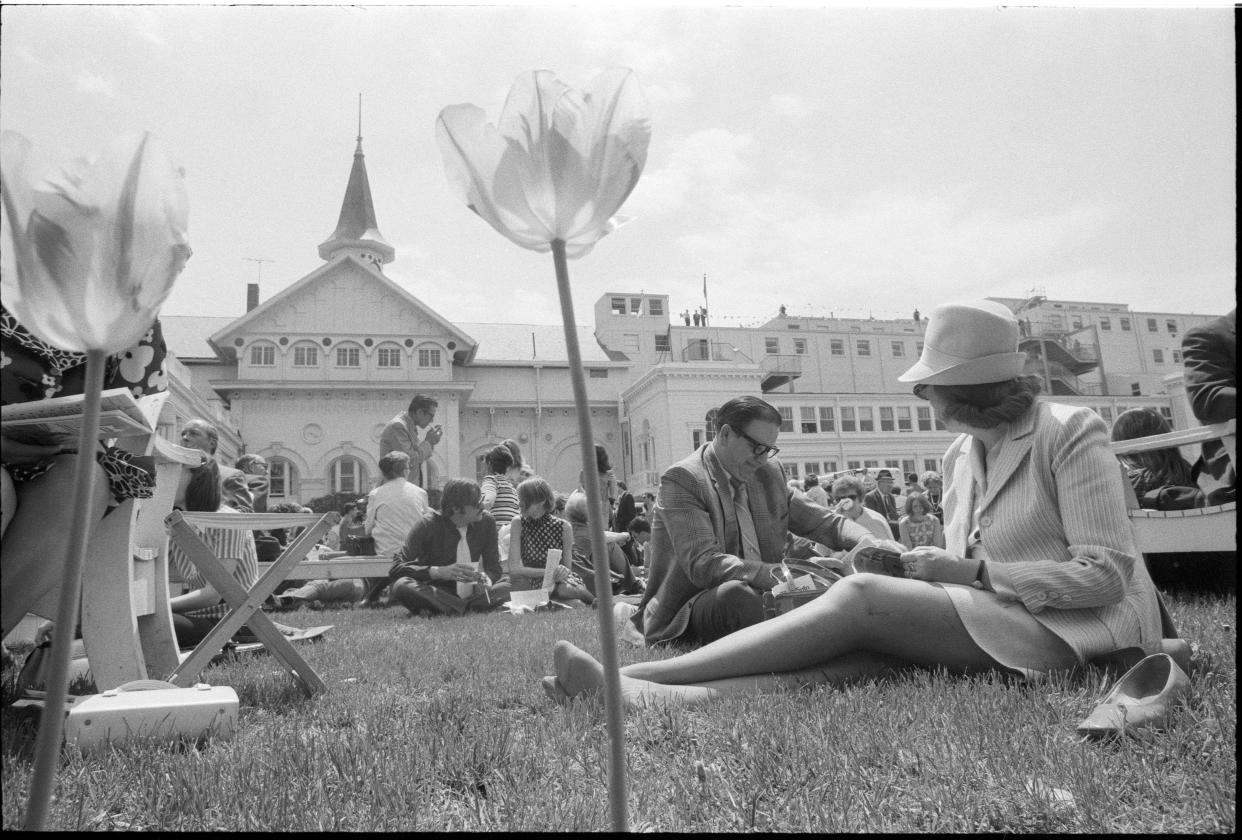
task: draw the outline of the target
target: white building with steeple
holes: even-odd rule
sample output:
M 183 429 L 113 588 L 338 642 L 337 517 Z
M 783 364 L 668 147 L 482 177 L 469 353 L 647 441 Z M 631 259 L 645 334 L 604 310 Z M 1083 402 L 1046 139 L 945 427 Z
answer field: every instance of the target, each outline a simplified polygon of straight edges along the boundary
M 191 416 L 208 416 L 222 428 L 221 459 L 230 462 L 243 451 L 260 453 L 272 466 L 271 500 L 305 501 L 333 492 L 366 493 L 379 481 L 378 442 L 384 423 L 404 410 L 415 392 L 434 396 L 444 434 L 429 464 L 431 488 L 452 477 L 480 477 L 484 452 L 507 437 L 519 441 L 527 463 L 564 493 L 579 485 L 580 447 L 562 326 L 449 322 L 383 271 L 396 255 L 378 228 L 359 135 L 336 229 L 317 249 L 323 265 L 262 302 L 257 284 L 249 287 L 245 313 L 237 317 L 161 316 L 170 350 L 173 394 L 160 431 L 172 439 Z M 936 469 L 951 438 L 897 378 L 920 354 L 925 320 L 806 318 L 779 313 L 758 327 L 695 326 L 670 317 L 668 294 L 615 292 L 596 301 L 593 326 L 578 326 L 596 441 L 609 449 L 616 476 L 637 493 L 656 489 L 660 471 L 712 437 L 708 413 L 733 396 L 756 393 L 775 405 L 783 415 L 780 460 L 791 477 L 882 467 L 905 473 Z M 1058 400 L 1093 406 L 1109 421 L 1126 408 L 1144 405 L 1162 410 L 1180 428 L 1193 424 L 1178 396 L 1178 333 L 1213 316 L 1131 312 L 1125 304 L 1050 301 L 1039 294 L 1023 301 L 998 298 L 1020 314 L 1032 372 L 1039 373 Z

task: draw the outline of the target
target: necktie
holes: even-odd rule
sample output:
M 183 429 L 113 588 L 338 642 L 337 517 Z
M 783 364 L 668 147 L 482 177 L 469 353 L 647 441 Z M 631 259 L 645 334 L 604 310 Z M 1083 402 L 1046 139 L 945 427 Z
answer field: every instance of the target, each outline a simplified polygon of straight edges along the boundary
M 458 528 L 459 538 L 456 555 L 456 563 L 461 564 L 471 564 L 471 560 L 470 551 L 467 540 L 467 529 L 465 526 Z M 466 598 L 470 597 L 473 593 L 474 589 L 474 584 L 465 582 L 457 581 L 457 593 L 459 597 Z
M 762 556 L 753 519 L 749 507 L 748 492 L 745 483 L 733 481 L 733 502 L 741 539 L 742 556 L 747 559 L 762 560 Z

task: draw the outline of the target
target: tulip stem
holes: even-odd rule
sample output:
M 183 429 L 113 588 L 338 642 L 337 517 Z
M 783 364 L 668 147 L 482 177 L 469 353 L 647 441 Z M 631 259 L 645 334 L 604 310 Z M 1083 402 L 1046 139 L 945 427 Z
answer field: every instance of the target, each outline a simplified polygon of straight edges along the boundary
M 101 397 L 106 356 L 104 350 L 88 350 L 86 362 L 83 417 L 74 469 L 73 521 L 54 627 L 49 669 L 45 683 L 46 697 L 40 720 L 36 746 L 36 756 L 29 790 L 25 829 L 33 831 L 44 831 L 61 748 L 71 649 L 77 621 L 82 576 L 90 527 L 95 519 L 92 505 Z
M 626 768 L 624 748 L 623 711 L 618 658 L 613 625 L 610 567 L 604 533 L 606 502 L 601 493 L 588 400 L 569 280 L 564 241 L 557 239 L 551 242 L 569 361 L 569 367 L 578 420 L 585 490 L 590 513 L 588 523 L 593 557 L 596 603 L 604 678 L 606 725 L 610 743 L 609 800 L 613 831 L 628 832 Z

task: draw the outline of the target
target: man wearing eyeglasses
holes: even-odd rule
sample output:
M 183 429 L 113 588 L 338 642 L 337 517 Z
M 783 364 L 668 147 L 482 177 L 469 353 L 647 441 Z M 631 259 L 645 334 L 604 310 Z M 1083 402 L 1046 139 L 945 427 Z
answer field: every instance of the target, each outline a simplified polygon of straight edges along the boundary
M 776 456 L 781 417 L 776 408 L 758 397 L 747 396 L 730 399 L 717 411 L 715 438 L 663 473 L 652 519 L 652 535 L 648 550 L 649 582 L 640 607 L 630 619 L 649 645 L 678 639 L 705 644 L 763 619 L 762 592 L 776 584 L 771 571 L 780 565 L 787 532 L 819 542 L 837 551 L 876 541 L 865 529 L 791 491 Z
M 379 454 L 381 458 L 390 452 L 397 451 L 407 454 L 410 460 L 410 472 L 407 480 L 421 487 L 427 487 L 429 479 L 428 466 L 434 447 L 442 438 L 443 430 L 441 425 L 430 426 L 435 418 L 438 401 L 429 395 L 415 394 L 411 400 L 406 411 L 396 416 L 386 424 L 381 434 Z M 420 429 L 426 430 L 423 438 L 419 440 L 418 433 Z

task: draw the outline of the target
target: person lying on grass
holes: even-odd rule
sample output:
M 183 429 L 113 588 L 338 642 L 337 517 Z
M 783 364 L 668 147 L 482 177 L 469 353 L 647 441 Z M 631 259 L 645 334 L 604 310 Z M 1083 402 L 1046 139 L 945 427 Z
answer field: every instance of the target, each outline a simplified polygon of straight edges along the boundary
M 674 658 L 632 664 L 621 669 L 624 702 L 631 706 L 654 702 L 693 706 L 726 694 L 816 684 L 836 685 L 910 666 L 942 667 L 958 674 L 993 669 L 1029 676 L 1082 663 L 1120 648 L 1139 647 L 1146 655 L 1162 649 L 1158 597 L 1130 532 L 1121 482 L 1102 419 L 1089 408 L 1036 401 L 1039 378 L 1022 376 L 1025 354 L 1017 351 L 1018 324 L 1008 309 L 990 301 L 943 305 L 932 312 L 920 361 L 901 376 L 957 437 L 944 456 L 947 549 L 923 545 L 900 555 L 900 577 L 869 573 L 865 564 L 810 603 Z M 603 668 L 587 653 L 562 640 L 554 646 L 555 676 L 543 678 L 543 689 L 557 702 L 601 691 Z

